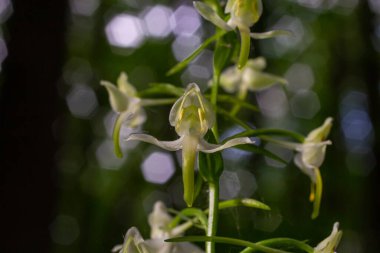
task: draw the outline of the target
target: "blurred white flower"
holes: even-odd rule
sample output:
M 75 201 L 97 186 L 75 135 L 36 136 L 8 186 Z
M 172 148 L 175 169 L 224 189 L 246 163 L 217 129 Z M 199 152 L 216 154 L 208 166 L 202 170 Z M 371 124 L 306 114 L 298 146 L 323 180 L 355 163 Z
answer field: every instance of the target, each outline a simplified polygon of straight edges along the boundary
M 127 127 L 132 128 L 137 128 L 144 123 L 146 119 L 146 115 L 144 110 L 141 104 L 141 99 L 137 97 L 137 93 L 134 87 L 128 82 L 128 78 L 126 74 L 122 71 L 117 81 L 117 86 L 107 81 L 101 81 L 101 85 L 103 85 L 107 90 L 109 96 L 109 100 L 112 108 L 118 115 L 115 123 L 113 136 L 115 149 L 115 152 L 118 157 L 122 157 L 122 154 L 119 143 L 120 127 L 121 129 L 122 124 L 126 124 Z
M 106 88 L 108 93 L 111 106 L 113 110 L 121 115 L 128 127 L 135 128 L 145 122 L 146 118 L 145 113 L 141 106 L 141 101 L 137 94 L 136 90 L 133 85 L 128 82 L 128 78 L 125 72 L 121 72 L 117 81 L 117 86 L 107 81 L 101 81 L 101 85 L 102 85 Z
M 122 245 L 118 245 L 113 248 L 111 252 L 126 253 L 203 253 L 203 250 L 190 243 L 168 243 L 163 241 L 171 237 L 181 236 L 187 229 L 191 227 L 191 223 L 185 223 L 173 228 L 170 228 L 170 224 L 173 218 L 169 214 L 166 207 L 163 202 L 157 201 L 154 205 L 152 213 L 149 216 L 148 220 L 151 230 L 150 239 L 144 240 L 139 231 L 136 227 L 130 228 L 127 232 Z
M 226 31 L 230 31 L 238 28 L 240 33 L 241 41 L 241 45 L 238 68 L 243 68 L 245 65 L 248 59 L 250 48 L 250 37 L 257 39 L 265 39 L 274 37 L 280 35 L 289 35 L 289 32 L 281 30 L 277 30 L 261 33 L 250 33 L 250 27 L 254 25 L 259 19 L 262 14 L 263 9 L 261 0 L 228 0 L 225 9 L 225 14 L 230 14 L 230 17 L 226 23 L 216 12 L 212 7 L 205 3 L 198 1 L 193 2 L 195 7 L 202 17 L 211 22 L 216 26 Z
M 342 236 L 342 231 L 338 230 L 339 228 L 339 223 L 335 221 L 333 229 L 330 235 L 321 242 L 314 248 L 314 252 L 317 253 L 334 253 L 337 251 L 335 251 L 339 243 Z
M 263 72 L 263 70 L 266 66 L 266 60 L 262 57 L 257 58 L 248 60 L 248 61 L 245 67 L 239 70 L 236 66 L 232 66 L 228 68 L 221 74 L 220 81 L 220 85 L 228 92 L 232 93 L 238 91 L 239 94 L 245 94 L 248 90 L 253 91 L 257 91 L 262 90 L 268 88 L 277 83 L 283 84 L 287 84 L 287 82 L 284 78 Z
M 279 140 L 269 139 L 268 140 L 290 149 L 294 150 L 298 152 L 295 156 L 294 161 L 297 167 L 310 178 L 311 182 L 311 186 L 310 201 L 312 201 L 314 205 L 312 216 L 313 219 L 319 215 L 319 209 L 322 196 L 322 180 L 319 168 L 322 164 L 325 158 L 326 149 L 327 145 L 331 145 L 333 143 L 327 139 L 331 129 L 333 119 L 330 117 L 325 120 L 323 125 L 315 129 L 308 134 L 303 143 L 296 143 L 284 141 Z

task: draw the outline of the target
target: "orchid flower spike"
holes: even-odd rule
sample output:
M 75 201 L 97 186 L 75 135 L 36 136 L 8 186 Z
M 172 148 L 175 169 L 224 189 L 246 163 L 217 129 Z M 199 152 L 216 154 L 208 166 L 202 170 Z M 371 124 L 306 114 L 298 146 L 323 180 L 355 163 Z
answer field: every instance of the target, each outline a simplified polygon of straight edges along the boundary
M 118 245 L 113 248 L 111 252 L 126 253 L 203 253 L 203 251 L 196 246 L 190 243 L 168 243 L 163 240 L 173 237 L 180 236 L 193 225 L 190 223 L 184 223 L 173 228 L 169 226 L 173 218 L 170 216 L 164 203 L 159 201 L 154 204 L 152 213 L 150 213 L 148 220 L 151 230 L 150 239 L 144 240 L 139 231 L 136 227 L 130 228 L 127 232 L 122 245 Z
M 240 95 L 246 94 L 247 90 L 254 91 L 259 91 L 268 88 L 277 83 L 286 85 L 288 82 L 284 78 L 263 72 L 263 70 L 266 66 L 266 60 L 262 57 L 257 58 L 248 60 L 246 66 L 240 69 L 235 66 L 228 67 L 221 75 L 220 80 L 220 85 L 228 92 L 232 93 L 238 91 Z
M 330 235 L 317 245 L 314 249 L 314 253 L 336 253 L 336 249 L 339 243 L 342 236 L 342 231 L 339 230 L 339 223 L 335 221 L 333 229 Z
M 145 122 L 146 118 L 145 112 L 142 107 L 141 103 L 141 99 L 137 97 L 137 93 L 135 88 L 128 82 L 128 78 L 125 72 L 121 72 L 117 81 L 117 86 L 107 81 L 101 81 L 101 85 L 106 88 L 109 96 L 109 100 L 112 108 L 118 115 L 115 124 L 113 132 L 113 136 L 115 152 L 118 157 L 122 157 L 121 149 L 119 143 L 120 130 L 123 123 L 130 128 L 137 128 Z
M 267 139 L 280 145 L 298 152 L 294 157 L 294 161 L 297 167 L 310 178 L 311 182 L 311 191 L 309 199 L 313 203 L 313 207 L 312 218 L 315 219 L 319 215 L 319 211 L 322 195 L 322 180 L 321 175 L 319 169 L 325 159 L 325 155 L 327 146 L 332 144 L 331 140 L 326 140 L 331 130 L 333 118 L 329 117 L 325 121 L 322 126 L 315 129 L 308 134 L 303 143 L 302 144 L 277 140 Z
M 192 206 L 194 199 L 194 168 L 198 152 L 211 153 L 217 152 L 230 147 L 243 144 L 249 144 L 253 143 L 249 138 L 245 137 L 232 139 L 221 145 L 211 144 L 203 139 L 208 130 L 212 128 L 215 123 L 215 114 L 211 104 L 202 94 L 199 88 L 194 82 L 188 85 L 184 94 L 176 101 L 171 109 L 169 117 L 169 122 L 175 129 L 180 138 L 174 141 L 160 141 L 151 135 L 143 134 L 133 134 L 128 137 L 126 141 L 137 140 L 153 144 L 170 151 L 174 151 L 182 149 L 182 162 L 184 193 L 184 199 L 188 206 Z
M 254 25 L 259 19 L 262 14 L 263 9 L 261 0 L 228 0 L 225 9 L 225 13 L 230 15 L 230 17 L 226 23 L 216 12 L 213 8 L 205 3 L 199 1 L 193 2 L 196 9 L 204 18 L 223 30 L 230 31 L 238 28 L 241 38 L 241 46 L 238 65 L 239 69 L 244 67 L 248 59 L 250 48 L 250 37 L 257 39 L 262 39 L 271 38 L 280 35 L 289 35 L 289 31 L 278 30 L 261 33 L 250 33 L 250 27 Z

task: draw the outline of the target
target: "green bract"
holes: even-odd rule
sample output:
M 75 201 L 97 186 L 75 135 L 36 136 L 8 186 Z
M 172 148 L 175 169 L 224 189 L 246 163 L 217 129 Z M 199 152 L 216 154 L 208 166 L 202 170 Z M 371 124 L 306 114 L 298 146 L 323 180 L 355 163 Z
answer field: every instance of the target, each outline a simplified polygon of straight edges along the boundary
M 120 253 L 203 253 L 203 251 L 196 246 L 190 243 L 168 243 L 163 240 L 168 239 L 168 238 L 182 235 L 186 230 L 193 225 L 190 223 L 185 223 L 173 228 L 170 228 L 170 224 L 173 219 L 169 214 L 166 207 L 163 202 L 158 201 L 154 205 L 152 213 L 149 216 L 148 220 L 151 230 L 150 240 L 144 240 L 139 231 L 136 227 L 133 227 L 128 230 L 124 239 L 124 244 L 115 246 L 112 251 Z
M 214 153 L 233 146 L 244 144 L 250 144 L 253 142 L 247 137 L 232 139 L 221 145 L 213 144 L 207 142 L 203 138 L 207 131 L 212 128 L 215 123 L 215 114 L 211 105 L 202 94 L 199 88 L 194 82 L 188 85 L 184 94 L 174 104 L 170 112 L 169 120 L 171 125 L 174 126 L 176 131 L 180 138 L 174 141 L 160 141 L 151 135 L 143 134 L 133 134 L 128 137 L 126 141 L 137 140 L 147 142 L 158 146 L 167 150 L 174 151 L 182 149 L 182 163 L 184 190 L 184 199 L 188 206 L 192 206 L 194 199 L 194 169 L 198 151 L 206 153 Z
M 339 243 L 342 236 L 342 231 L 338 230 L 339 228 L 339 224 L 340 223 L 336 222 L 330 235 L 317 245 L 314 249 L 314 253 L 333 253 L 337 252 L 335 251 Z
M 261 0 L 228 0 L 225 9 L 225 13 L 230 14 L 230 16 L 227 22 L 222 19 L 211 6 L 199 1 L 194 2 L 194 6 L 204 18 L 223 30 L 230 31 L 238 28 L 241 38 L 241 46 L 238 64 L 238 68 L 243 68 L 248 60 L 250 48 L 250 37 L 257 39 L 262 39 L 271 38 L 280 35 L 287 35 L 291 33 L 282 30 L 278 30 L 262 33 L 250 33 L 250 27 L 254 25 L 259 19 L 262 13 L 262 4 Z

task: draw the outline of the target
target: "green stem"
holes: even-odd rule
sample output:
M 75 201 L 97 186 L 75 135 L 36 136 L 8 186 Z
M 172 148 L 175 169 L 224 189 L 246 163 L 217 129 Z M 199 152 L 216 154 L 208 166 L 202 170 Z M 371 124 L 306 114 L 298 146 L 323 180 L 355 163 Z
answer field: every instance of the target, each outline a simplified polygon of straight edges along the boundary
M 209 208 L 208 225 L 207 236 L 216 236 L 218 218 L 218 214 L 219 208 L 218 210 L 219 202 L 219 183 L 217 182 L 215 183 L 209 183 Z M 215 242 L 209 241 L 210 242 L 206 242 L 206 253 L 215 253 Z
M 220 77 L 220 73 L 216 73 L 216 71 L 214 67 L 214 72 L 212 88 L 211 93 L 211 102 L 215 107 L 217 103 L 218 92 L 218 89 Z
M 214 67 L 214 72 L 212 88 L 211 93 L 211 102 L 214 107 L 215 111 L 216 111 L 217 106 L 218 90 L 219 83 L 220 79 L 220 72 L 217 72 Z M 217 120 L 216 119 L 214 126 L 212 127 L 212 131 L 214 135 L 216 140 L 219 140 L 219 137 Z
M 166 99 L 142 99 L 141 101 L 141 105 L 144 106 L 149 106 L 166 105 L 170 105 L 174 103 L 179 98 L 170 98 Z
M 191 62 L 197 56 L 206 48 L 213 42 L 221 37 L 226 34 L 226 31 L 221 31 L 214 34 L 214 35 L 207 39 L 192 53 L 182 61 L 180 62 L 168 71 L 166 75 L 169 76 L 174 74 L 186 67 L 190 61 Z
M 237 99 L 241 101 L 244 101 L 246 99 L 248 88 L 243 86 L 239 89 L 239 91 L 237 95 Z M 241 107 L 241 105 L 239 104 L 235 104 L 235 105 L 231 111 L 231 115 L 235 116 L 239 111 Z

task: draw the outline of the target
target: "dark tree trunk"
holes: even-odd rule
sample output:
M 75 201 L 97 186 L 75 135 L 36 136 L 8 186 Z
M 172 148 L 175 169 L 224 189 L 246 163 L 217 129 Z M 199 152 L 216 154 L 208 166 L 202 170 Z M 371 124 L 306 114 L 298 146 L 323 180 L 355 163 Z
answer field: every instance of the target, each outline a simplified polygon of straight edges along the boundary
M 57 150 L 57 143 L 53 135 L 52 126 L 58 114 L 60 102 L 58 97 L 57 84 L 61 74 L 65 48 L 65 35 L 67 0 L 45 0 L 33 1 L 17 0 L 12 2 L 14 12 L 6 24 L 8 55 L 3 65 L 2 75 L 3 79 L 0 96 L 0 215 L 1 232 L 0 247 L 0 252 L 49 252 L 50 243 L 49 225 L 54 217 L 55 200 L 58 192 L 55 183 L 57 174 L 54 155 Z

